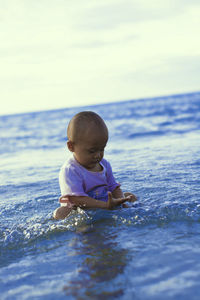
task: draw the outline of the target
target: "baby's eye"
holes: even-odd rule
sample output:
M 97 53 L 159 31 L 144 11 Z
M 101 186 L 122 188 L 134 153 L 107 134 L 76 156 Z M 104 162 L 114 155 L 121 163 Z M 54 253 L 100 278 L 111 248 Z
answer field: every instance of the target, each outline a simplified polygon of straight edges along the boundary
M 95 150 L 92 149 L 87 151 L 91 154 L 95 153 Z

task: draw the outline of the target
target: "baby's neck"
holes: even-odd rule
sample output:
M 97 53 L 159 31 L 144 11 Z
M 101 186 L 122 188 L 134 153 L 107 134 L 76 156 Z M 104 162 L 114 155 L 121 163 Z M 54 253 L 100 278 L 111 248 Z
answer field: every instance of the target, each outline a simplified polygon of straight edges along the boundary
M 100 163 L 97 163 L 94 167 L 90 168 L 88 168 L 86 167 L 87 170 L 93 172 L 100 172 L 104 169 L 103 168 Z

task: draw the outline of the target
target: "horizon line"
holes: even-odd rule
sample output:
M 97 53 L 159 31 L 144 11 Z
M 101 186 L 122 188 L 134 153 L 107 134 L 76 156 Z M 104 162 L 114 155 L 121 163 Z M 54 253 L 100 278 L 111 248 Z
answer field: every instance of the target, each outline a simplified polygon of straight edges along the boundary
M 143 97 L 139 98 L 134 98 L 122 100 L 116 100 L 100 103 L 92 104 L 69 106 L 58 108 L 45 109 L 39 110 L 27 111 L 21 112 L 17 112 L 2 114 L 0 112 L 0 117 L 4 117 L 11 116 L 20 115 L 31 114 L 55 111 L 62 111 L 67 109 L 71 109 L 75 108 L 80 107 L 80 108 L 85 107 L 85 108 L 93 106 L 99 106 L 112 104 L 117 103 L 121 103 L 135 101 L 140 101 L 156 99 L 155 100 L 162 98 L 177 97 L 177 96 L 182 97 L 186 95 L 191 95 L 200 94 L 200 89 L 199 91 L 187 92 L 171 94 L 156 96 Z

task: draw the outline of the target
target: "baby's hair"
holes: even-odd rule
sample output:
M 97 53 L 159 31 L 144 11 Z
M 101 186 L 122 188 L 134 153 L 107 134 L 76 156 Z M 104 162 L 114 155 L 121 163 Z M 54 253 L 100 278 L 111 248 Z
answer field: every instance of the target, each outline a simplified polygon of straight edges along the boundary
M 88 130 L 95 127 L 97 131 L 98 130 L 100 129 L 103 130 L 108 136 L 108 130 L 106 125 L 102 118 L 97 114 L 95 112 L 89 111 L 84 111 L 77 114 L 73 117 L 69 123 L 67 130 L 67 134 L 68 140 L 70 140 L 74 142 L 81 138 L 86 130 Z

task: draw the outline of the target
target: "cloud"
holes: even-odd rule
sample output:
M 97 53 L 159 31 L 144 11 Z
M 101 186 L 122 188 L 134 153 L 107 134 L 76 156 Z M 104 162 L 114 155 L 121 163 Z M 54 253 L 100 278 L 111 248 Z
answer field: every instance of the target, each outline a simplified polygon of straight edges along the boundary
M 132 71 L 125 73 L 121 79 L 122 84 L 124 85 L 124 89 L 128 88 L 132 83 L 132 93 L 134 93 L 134 89 L 138 94 L 138 90 L 142 90 L 145 96 L 156 95 L 167 95 L 171 90 L 175 93 L 190 92 L 199 90 L 199 85 L 200 55 L 198 56 L 175 56 L 156 61 L 156 60 L 146 65 L 143 65 L 139 72 L 137 69 Z
M 75 104 L 82 105 L 104 101 L 120 100 L 137 97 L 150 96 L 170 93 L 187 89 L 197 90 L 199 86 L 197 79 L 200 75 L 200 69 L 195 68 L 195 60 L 198 64 L 200 52 L 199 30 L 200 26 L 200 6 L 196 0 L 186 1 L 177 0 L 173 1 L 130 0 L 72 1 L 60 0 L 56 2 L 52 0 L 30 1 L 22 0 L 20 1 L 0 1 L 0 26 L 4 29 L 0 31 L 0 39 L 1 43 L 0 52 L 1 66 L 0 70 L 1 96 L 8 110 L 18 111 L 43 109 L 70 106 Z M 175 67 L 177 72 L 173 72 Z
M 151 20 L 164 20 L 167 18 L 174 16 L 179 15 L 185 11 L 188 6 L 199 5 L 198 0 L 188 1 L 175 0 L 173 1 L 169 0 L 161 1 L 137 0 L 106 0 L 108 1 L 95 2 L 82 14 L 82 18 L 80 18 L 79 27 L 77 28 L 84 30 L 110 30 L 118 28 L 122 25 L 127 24 L 132 24 L 144 22 L 147 22 Z

